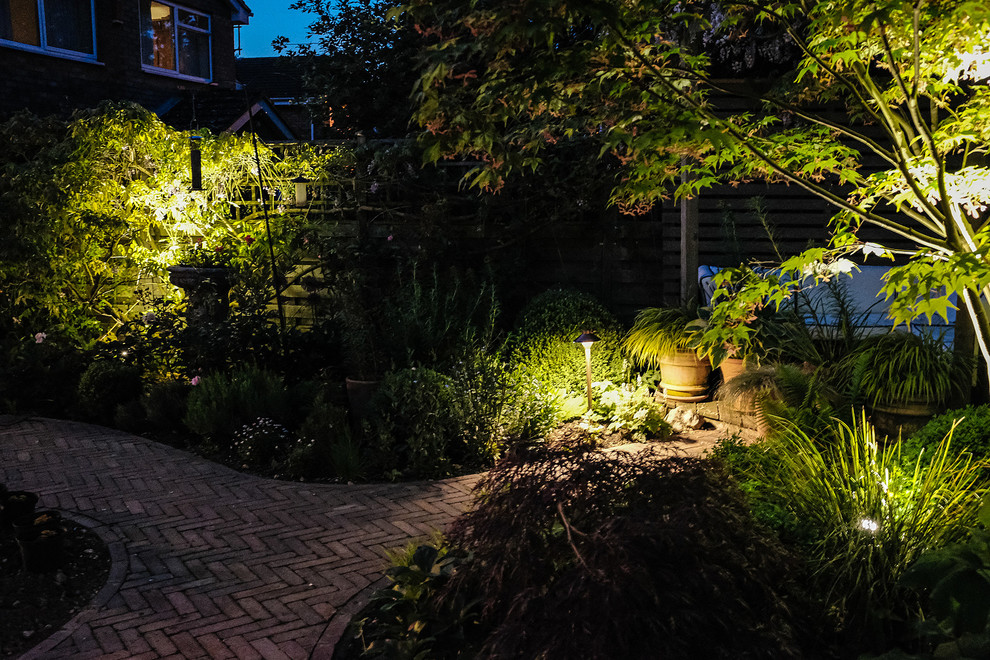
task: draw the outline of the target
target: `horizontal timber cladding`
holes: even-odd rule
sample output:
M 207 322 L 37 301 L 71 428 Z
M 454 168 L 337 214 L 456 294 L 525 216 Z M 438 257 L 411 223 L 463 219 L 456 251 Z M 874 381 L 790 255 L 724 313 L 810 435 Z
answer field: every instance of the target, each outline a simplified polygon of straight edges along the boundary
M 698 235 L 699 265 L 730 266 L 753 262 L 773 264 L 813 246 L 825 246 L 829 238 L 829 220 L 837 211 L 836 207 L 795 185 L 756 183 L 735 186 L 723 185 L 704 190 L 698 200 Z M 664 205 L 662 243 L 664 247 L 662 265 L 663 272 L 678 271 L 680 261 L 680 217 L 678 209 L 672 201 Z M 896 249 L 909 250 L 913 247 L 910 242 L 874 226 L 864 225 L 858 233 L 859 238 Z M 675 303 L 679 296 L 678 279 L 664 279 L 663 296 L 668 302 Z M 754 208 L 754 201 L 758 201 L 764 211 L 765 225 Z M 886 264 L 891 263 L 875 257 L 869 263 Z

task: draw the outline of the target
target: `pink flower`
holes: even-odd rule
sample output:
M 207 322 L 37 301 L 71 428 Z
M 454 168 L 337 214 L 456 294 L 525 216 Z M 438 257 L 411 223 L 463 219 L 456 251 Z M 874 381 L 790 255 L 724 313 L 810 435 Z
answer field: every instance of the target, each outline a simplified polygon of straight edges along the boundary
M 35 334 L 34 338 L 36 343 L 39 344 L 43 343 L 47 337 L 47 334 L 43 332 L 39 332 Z
M 200 376 L 196 375 L 198 376 L 194 376 L 189 383 L 193 386 L 200 384 L 201 380 Z
M 387 238 L 387 241 L 391 242 L 393 239 L 393 235 L 390 234 Z

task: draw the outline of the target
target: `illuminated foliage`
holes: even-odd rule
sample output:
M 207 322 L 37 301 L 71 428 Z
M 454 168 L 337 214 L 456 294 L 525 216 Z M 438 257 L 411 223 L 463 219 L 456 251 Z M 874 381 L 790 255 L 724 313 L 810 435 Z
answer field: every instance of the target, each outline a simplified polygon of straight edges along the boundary
M 187 258 L 191 247 L 199 247 L 201 256 L 220 258 L 237 270 L 243 283 L 263 288 L 270 279 L 270 262 L 261 209 L 257 203 L 258 167 L 251 137 L 202 133 L 203 191 L 190 190 L 189 133 L 172 130 L 147 111 L 133 104 L 106 104 L 95 110 L 78 111 L 68 122 L 20 114 L 0 125 L 0 169 L 0 222 L 5 238 L 0 248 L 0 302 L 5 312 L 4 329 L 19 333 L 58 329 L 78 341 L 89 341 L 127 318 L 132 287 L 150 285 L 166 268 Z M 352 169 L 352 163 L 337 150 L 323 153 L 300 147 L 278 159 L 264 144 L 258 147 L 262 179 L 270 206 L 277 259 L 283 268 L 294 262 L 293 239 L 303 225 L 303 215 L 280 201 L 292 195 L 291 177 L 338 165 L 338 171 Z M 167 286 L 159 294 L 175 296 L 176 292 Z
M 603 157 L 618 163 L 622 174 L 611 199 L 624 210 L 641 211 L 667 196 L 692 196 L 717 183 L 761 179 L 786 182 L 816 194 L 836 207 L 831 250 L 804 254 L 791 265 L 801 273 L 850 253 L 889 254 L 883 247 L 861 243 L 856 233 L 864 224 L 877 226 L 916 245 L 908 264 L 894 269 L 884 290 L 896 298 L 892 313 L 901 322 L 920 315 L 945 314 L 950 299 L 931 288 L 937 284 L 969 301 L 984 356 L 990 358 L 987 300 L 990 293 L 989 217 L 990 171 L 985 165 L 985 146 L 990 135 L 990 57 L 983 46 L 990 31 L 990 8 L 982 1 L 890 0 L 851 3 L 822 0 L 711 3 L 674 1 L 614 3 L 603 0 L 513 0 L 499 3 L 413 0 L 404 7 L 433 44 L 418 89 L 417 121 L 425 128 L 428 158 L 470 154 L 482 162 L 468 177 L 477 186 L 497 189 L 512 170 L 539 168 L 550 145 L 563 140 L 594 140 Z M 710 55 L 754 35 L 780 39 L 799 53 L 789 73 L 743 86 L 726 84 Z M 741 112 L 719 108 L 726 96 L 749 98 Z M 766 281 L 757 306 L 781 283 Z M 739 315 L 752 314 L 753 306 L 742 306 Z M 694 175 L 681 178 L 685 165 Z

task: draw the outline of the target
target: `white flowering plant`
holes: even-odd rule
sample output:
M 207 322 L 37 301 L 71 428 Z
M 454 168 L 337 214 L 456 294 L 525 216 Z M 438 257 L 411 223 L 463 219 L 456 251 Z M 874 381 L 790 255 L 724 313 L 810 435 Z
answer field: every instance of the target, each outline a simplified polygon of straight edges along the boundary
M 289 430 L 280 424 L 269 418 L 259 417 L 253 423 L 245 425 L 235 433 L 233 446 L 241 460 L 249 467 L 270 467 L 280 456 L 288 451 L 293 441 L 293 437 Z

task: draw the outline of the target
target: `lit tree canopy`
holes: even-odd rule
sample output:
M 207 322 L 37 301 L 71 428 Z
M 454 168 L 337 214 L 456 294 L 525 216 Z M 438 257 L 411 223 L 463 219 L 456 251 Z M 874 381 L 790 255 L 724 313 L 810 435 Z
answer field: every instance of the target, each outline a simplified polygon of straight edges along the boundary
M 856 238 L 859 227 L 872 224 L 911 241 L 917 249 L 907 265 L 893 269 L 886 286 L 897 320 L 945 312 L 950 300 L 931 291 L 941 285 L 969 300 L 980 339 L 990 336 L 986 310 L 990 280 L 987 144 L 990 137 L 990 49 L 990 7 L 982 0 L 811 0 L 751 2 L 564 0 L 414 0 L 405 6 L 418 30 L 432 40 L 428 65 L 419 83 L 417 119 L 426 130 L 429 158 L 474 155 L 483 164 L 470 175 L 475 185 L 496 189 L 509 171 L 538 167 L 549 145 L 565 139 L 596 140 L 602 157 L 617 160 L 623 172 L 612 201 L 629 211 L 648 207 L 667 195 L 692 196 L 717 183 L 762 179 L 798 185 L 835 205 L 832 250 L 808 253 L 784 265 L 803 273 L 815 262 L 858 251 L 885 252 Z M 781 56 L 753 69 L 764 77 L 733 85 L 722 53 L 748 58 L 756 43 Z M 745 111 L 724 111 L 728 96 L 750 98 Z M 682 178 L 684 166 L 694 175 Z M 797 55 L 784 67 L 789 52 Z

